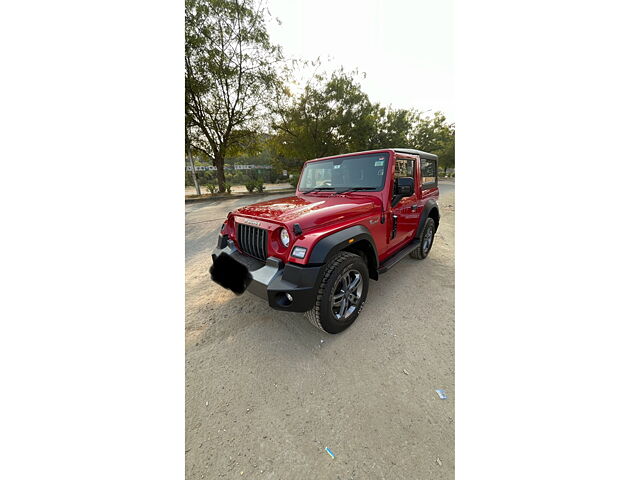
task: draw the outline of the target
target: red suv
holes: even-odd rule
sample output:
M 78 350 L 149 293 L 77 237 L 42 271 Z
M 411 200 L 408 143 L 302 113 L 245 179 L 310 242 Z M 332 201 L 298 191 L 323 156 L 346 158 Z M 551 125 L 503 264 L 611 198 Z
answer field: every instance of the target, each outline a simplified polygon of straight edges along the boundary
M 307 161 L 301 173 L 295 196 L 249 205 L 229 213 L 221 228 L 210 272 L 213 281 L 238 294 L 248 291 L 265 299 L 273 309 L 305 313 L 313 325 L 329 333 L 341 332 L 353 323 L 364 306 L 370 279 L 376 280 L 407 255 L 424 260 L 430 251 L 440 218 L 437 201 L 439 194 L 437 172 L 437 156 L 419 150 L 394 148 L 346 154 Z

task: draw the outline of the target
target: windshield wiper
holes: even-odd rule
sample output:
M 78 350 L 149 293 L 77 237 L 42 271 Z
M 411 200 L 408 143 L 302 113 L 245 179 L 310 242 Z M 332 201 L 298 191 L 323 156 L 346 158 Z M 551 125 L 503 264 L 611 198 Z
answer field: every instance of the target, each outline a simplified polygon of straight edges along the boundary
M 369 187 L 353 187 L 347 188 L 343 190 L 336 191 L 334 195 L 352 192 L 355 191 L 375 190 L 379 187 L 373 187 L 367 186 Z
M 319 191 L 335 190 L 335 187 L 315 187 L 315 188 L 308 190 L 303 190 L 302 193 L 305 194 L 311 193 Z

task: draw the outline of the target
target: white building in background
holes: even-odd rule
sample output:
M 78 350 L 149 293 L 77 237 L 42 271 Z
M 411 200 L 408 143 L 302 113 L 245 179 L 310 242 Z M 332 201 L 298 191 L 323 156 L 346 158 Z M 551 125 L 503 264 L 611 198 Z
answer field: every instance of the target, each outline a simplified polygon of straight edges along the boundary
M 225 169 L 234 170 L 242 170 L 265 169 L 272 169 L 272 166 L 268 165 L 230 165 L 225 167 Z M 196 165 L 195 168 L 196 171 L 214 171 L 218 169 L 215 166 L 209 165 L 204 166 Z M 191 165 L 186 165 L 185 168 L 186 171 L 192 171 Z

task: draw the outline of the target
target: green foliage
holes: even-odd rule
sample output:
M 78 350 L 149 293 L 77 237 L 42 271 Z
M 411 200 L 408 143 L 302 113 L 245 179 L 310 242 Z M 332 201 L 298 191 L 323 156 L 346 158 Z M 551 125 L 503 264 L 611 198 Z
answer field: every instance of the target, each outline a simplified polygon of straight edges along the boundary
M 206 189 L 209 191 L 210 195 L 214 195 L 217 191 L 217 186 L 213 184 L 209 183 L 205 185 Z
M 225 183 L 224 185 L 223 183 L 224 190 L 227 194 L 231 194 L 232 184 L 230 183 Z
M 276 109 L 272 127 L 275 133 L 269 144 L 278 158 L 274 163 L 278 168 L 299 171 L 305 160 L 337 154 L 378 148 L 403 147 L 420 149 L 439 155 L 440 165 L 447 169 L 455 166 L 455 128 L 440 111 L 429 118 L 414 110 L 398 109 L 372 104 L 366 93 L 362 91 L 353 74 L 341 69 L 329 75 L 316 75 L 298 97 L 291 97 Z
M 246 188 L 249 193 L 252 193 L 256 188 L 256 184 L 255 180 L 249 180 L 245 185 Z
M 260 178 L 256 179 L 250 179 L 250 180 L 246 182 L 245 186 L 248 192 L 252 193 L 255 190 L 260 193 L 264 193 L 265 186 L 263 180 Z
M 299 179 L 299 175 L 295 174 L 296 175 L 292 175 L 289 181 L 290 185 L 294 187 L 295 188 L 297 187 Z
M 187 131 L 193 150 L 204 154 L 217 168 L 217 179 L 221 190 L 225 182 L 224 162 L 226 157 L 238 151 L 256 150 L 256 133 L 268 112 L 280 83 L 276 68 L 282 57 L 280 48 L 271 44 L 266 27 L 267 8 L 253 0 L 185 0 L 185 110 Z
M 395 110 L 390 107 L 385 108 L 377 106 L 374 115 L 375 129 L 367 147 L 370 149 L 396 147 L 412 145 L 411 134 L 421 118 L 416 111 L 412 110 L 401 109 Z
M 417 126 L 413 135 L 412 144 L 418 149 L 433 153 L 439 156 L 439 166 L 445 170 L 455 167 L 455 125 L 451 123 L 447 123 L 445 116 L 440 112 L 436 112 L 433 117 L 428 117 L 420 121 Z
M 275 181 L 279 169 L 298 174 L 305 160 L 336 154 L 377 148 L 396 147 L 416 148 L 437 154 L 444 170 L 455 167 L 455 127 L 439 112 L 427 117 L 414 110 L 383 107 L 371 101 L 360 85 L 360 74 L 339 69 L 333 72 L 315 74 L 300 94 L 295 95 L 285 85 L 287 71 L 282 69 L 283 59 L 280 47 L 271 43 L 266 26 L 269 14 L 265 5 L 258 0 L 185 0 L 185 117 L 187 146 L 195 161 L 217 167 L 216 172 L 197 172 L 197 179 L 206 185 L 217 183 L 220 192 L 230 191 L 230 184 L 246 185 L 249 191 L 265 189 L 255 176 L 259 174 L 268 181 Z M 224 165 L 230 160 L 244 163 L 271 164 L 274 168 L 271 172 L 225 172 Z M 289 180 L 297 186 L 298 175 Z M 273 134 L 267 134 L 264 127 L 270 127 Z M 186 177 L 185 183 L 194 183 Z
M 298 98 L 290 98 L 288 104 L 278 107 L 272 126 L 276 133 L 272 144 L 284 168 L 299 170 L 305 160 L 344 152 L 360 150 L 366 147 L 375 129 L 374 118 L 375 108 L 352 75 L 340 70 L 330 75 L 316 75 Z M 286 162 L 285 159 L 292 159 L 294 162 Z

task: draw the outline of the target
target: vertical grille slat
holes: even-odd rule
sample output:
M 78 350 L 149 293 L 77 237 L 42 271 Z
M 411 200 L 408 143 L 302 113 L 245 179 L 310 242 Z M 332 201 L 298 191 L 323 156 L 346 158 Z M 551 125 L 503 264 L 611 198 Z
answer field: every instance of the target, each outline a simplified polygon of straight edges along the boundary
M 260 235 L 260 230 L 257 229 L 253 231 L 255 239 L 254 238 L 253 249 L 257 252 L 254 254 L 256 257 L 260 257 L 260 242 L 258 242 L 258 238 Z
M 258 257 L 257 246 L 257 229 L 252 229 L 251 236 L 251 247 L 253 256 Z
M 240 249 L 245 253 L 261 260 L 266 260 L 267 256 L 267 230 L 249 225 L 238 223 L 237 239 L 238 239 Z
M 265 257 L 263 258 L 267 258 L 267 232 L 268 231 L 264 230 L 262 232 L 262 243 L 261 241 L 262 249 L 262 255 Z

